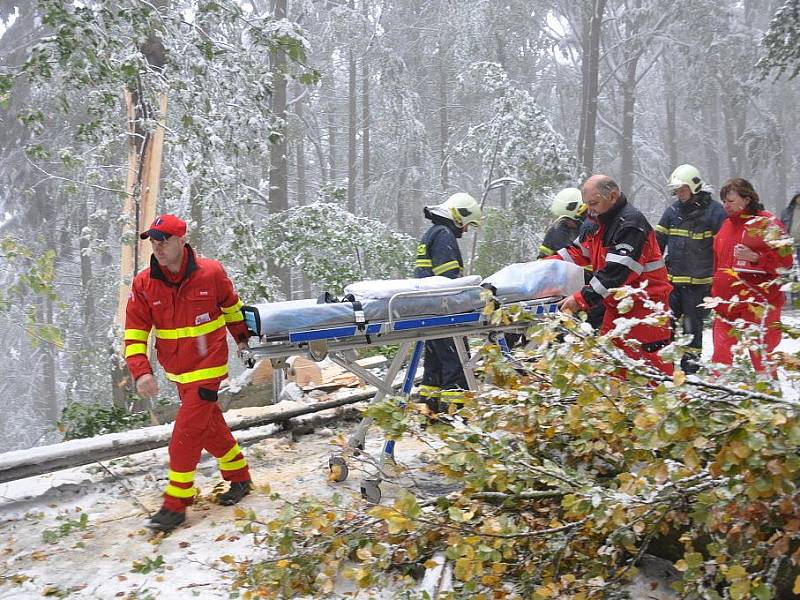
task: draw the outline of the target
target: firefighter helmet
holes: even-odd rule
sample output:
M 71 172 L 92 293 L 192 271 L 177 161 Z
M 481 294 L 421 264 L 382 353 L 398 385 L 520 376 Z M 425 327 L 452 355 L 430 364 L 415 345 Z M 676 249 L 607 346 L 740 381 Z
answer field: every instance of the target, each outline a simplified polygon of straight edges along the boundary
M 442 204 L 425 207 L 424 212 L 426 216 L 433 215 L 437 215 L 452 220 L 457 226 L 462 228 L 467 225 L 479 226 L 481 215 L 481 209 L 477 201 L 471 195 L 461 192 L 452 195 Z
M 698 193 L 703 185 L 699 170 L 691 164 L 684 164 L 677 167 L 673 172 L 666 187 L 670 193 L 675 194 L 680 187 L 684 186 L 688 186 L 692 194 Z
M 562 190 L 555 196 L 551 204 L 550 209 L 551 212 L 556 218 L 565 217 L 576 219 L 585 213 L 587 209 L 587 205 L 582 201 L 582 193 L 578 188 L 570 187 Z

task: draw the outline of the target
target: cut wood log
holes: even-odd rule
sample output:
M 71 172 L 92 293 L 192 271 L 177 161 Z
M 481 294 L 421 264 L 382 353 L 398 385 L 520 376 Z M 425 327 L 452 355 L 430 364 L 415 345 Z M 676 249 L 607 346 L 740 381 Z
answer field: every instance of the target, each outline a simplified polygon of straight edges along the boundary
M 156 427 L 149 427 L 133 431 L 97 436 L 93 438 L 74 440 L 51 445 L 0 454 L 0 483 L 7 482 L 120 457 L 168 446 L 172 430 L 172 423 Z M 236 431 L 273 424 L 284 424 L 297 417 L 349 405 L 372 398 L 377 391 L 373 388 L 362 391 L 356 391 L 340 398 L 277 413 L 248 417 L 230 418 L 228 422 L 231 430 Z

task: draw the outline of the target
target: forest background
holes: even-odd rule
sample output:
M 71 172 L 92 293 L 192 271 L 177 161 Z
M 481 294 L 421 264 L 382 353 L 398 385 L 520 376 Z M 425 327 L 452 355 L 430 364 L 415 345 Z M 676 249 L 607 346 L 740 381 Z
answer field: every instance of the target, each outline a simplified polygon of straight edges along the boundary
M 550 218 L 547 208 L 551 194 L 595 171 L 614 175 L 627 195 L 654 221 L 671 200 L 663 187 L 672 168 L 686 161 L 697 166 L 714 189 L 732 175 L 752 179 L 770 211 L 779 211 L 800 187 L 800 128 L 797 117 L 800 4 L 797 0 L 525 0 L 491 1 L 435 0 L 234 0 L 0 1 L 0 357 L 0 441 L 4 451 L 60 440 L 56 425 L 67 405 L 126 409 L 133 407 L 120 357 L 119 293 L 133 273 L 120 273 L 120 253 L 144 227 L 124 211 L 125 202 L 139 199 L 125 191 L 129 151 L 156 129 L 165 133 L 158 212 L 175 212 L 190 221 L 190 243 L 203 254 L 222 260 L 246 302 L 312 297 L 358 279 L 411 275 L 414 241 L 425 229 L 422 206 L 440 202 L 453 191 L 468 191 L 485 204 L 487 215 L 479 234 L 467 234 L 462 244 L 469 271 L 485 275 L 510 262 L 532 259 Z M 126 92 L 137 100 L 135 123 L 129 123 L 123 98 Z M 137 250 L 134 271 L 147 267 L 146 256 Z

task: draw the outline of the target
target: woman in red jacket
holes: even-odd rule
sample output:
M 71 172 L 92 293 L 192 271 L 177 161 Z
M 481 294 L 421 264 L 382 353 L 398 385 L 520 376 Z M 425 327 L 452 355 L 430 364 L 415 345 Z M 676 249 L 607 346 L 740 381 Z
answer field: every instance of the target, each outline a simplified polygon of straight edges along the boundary
M 715 307 L 716 316 L 713 323 L 713 362 L 732 365 L 732 347 L 739 340 L 732 334 L 741 328 L 734 323 L 739 319 L 762 328 L 761 346 L 768 353 L 773 351 L 781 340 L 780 319 L 784 296 L 777 281 L 778 269 L 791 267 L 792 259 L 790 246 L 775 247 L 768 243 L 786 236 L 786 232 L 779 220 L 765 210 L 751 183 L 741 178 L 733 178 L 721 188 L 720 195 L 727 217 L 714 239 L 714 270 L 711 294 L 724 301 Z M 749 351 L 754 368 L 763 372 L 761 349 L 754 349 Z

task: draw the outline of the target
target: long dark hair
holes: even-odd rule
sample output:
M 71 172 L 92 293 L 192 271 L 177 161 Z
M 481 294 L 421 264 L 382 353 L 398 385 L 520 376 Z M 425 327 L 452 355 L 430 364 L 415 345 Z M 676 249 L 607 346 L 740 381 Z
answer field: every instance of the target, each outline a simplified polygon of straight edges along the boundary
M 760 200 L 759 196 L 749 181 L 742 178 L 737 177 L 728 180 L 723 186 L 720 191 L 720 197 L 723 201 L 728 193 L 732 191 L 736 193 L 747 200 L 747 204 L 744 210 L 749 213 L 754 213 L 758 211 L 763 211 L 764 207 Z

